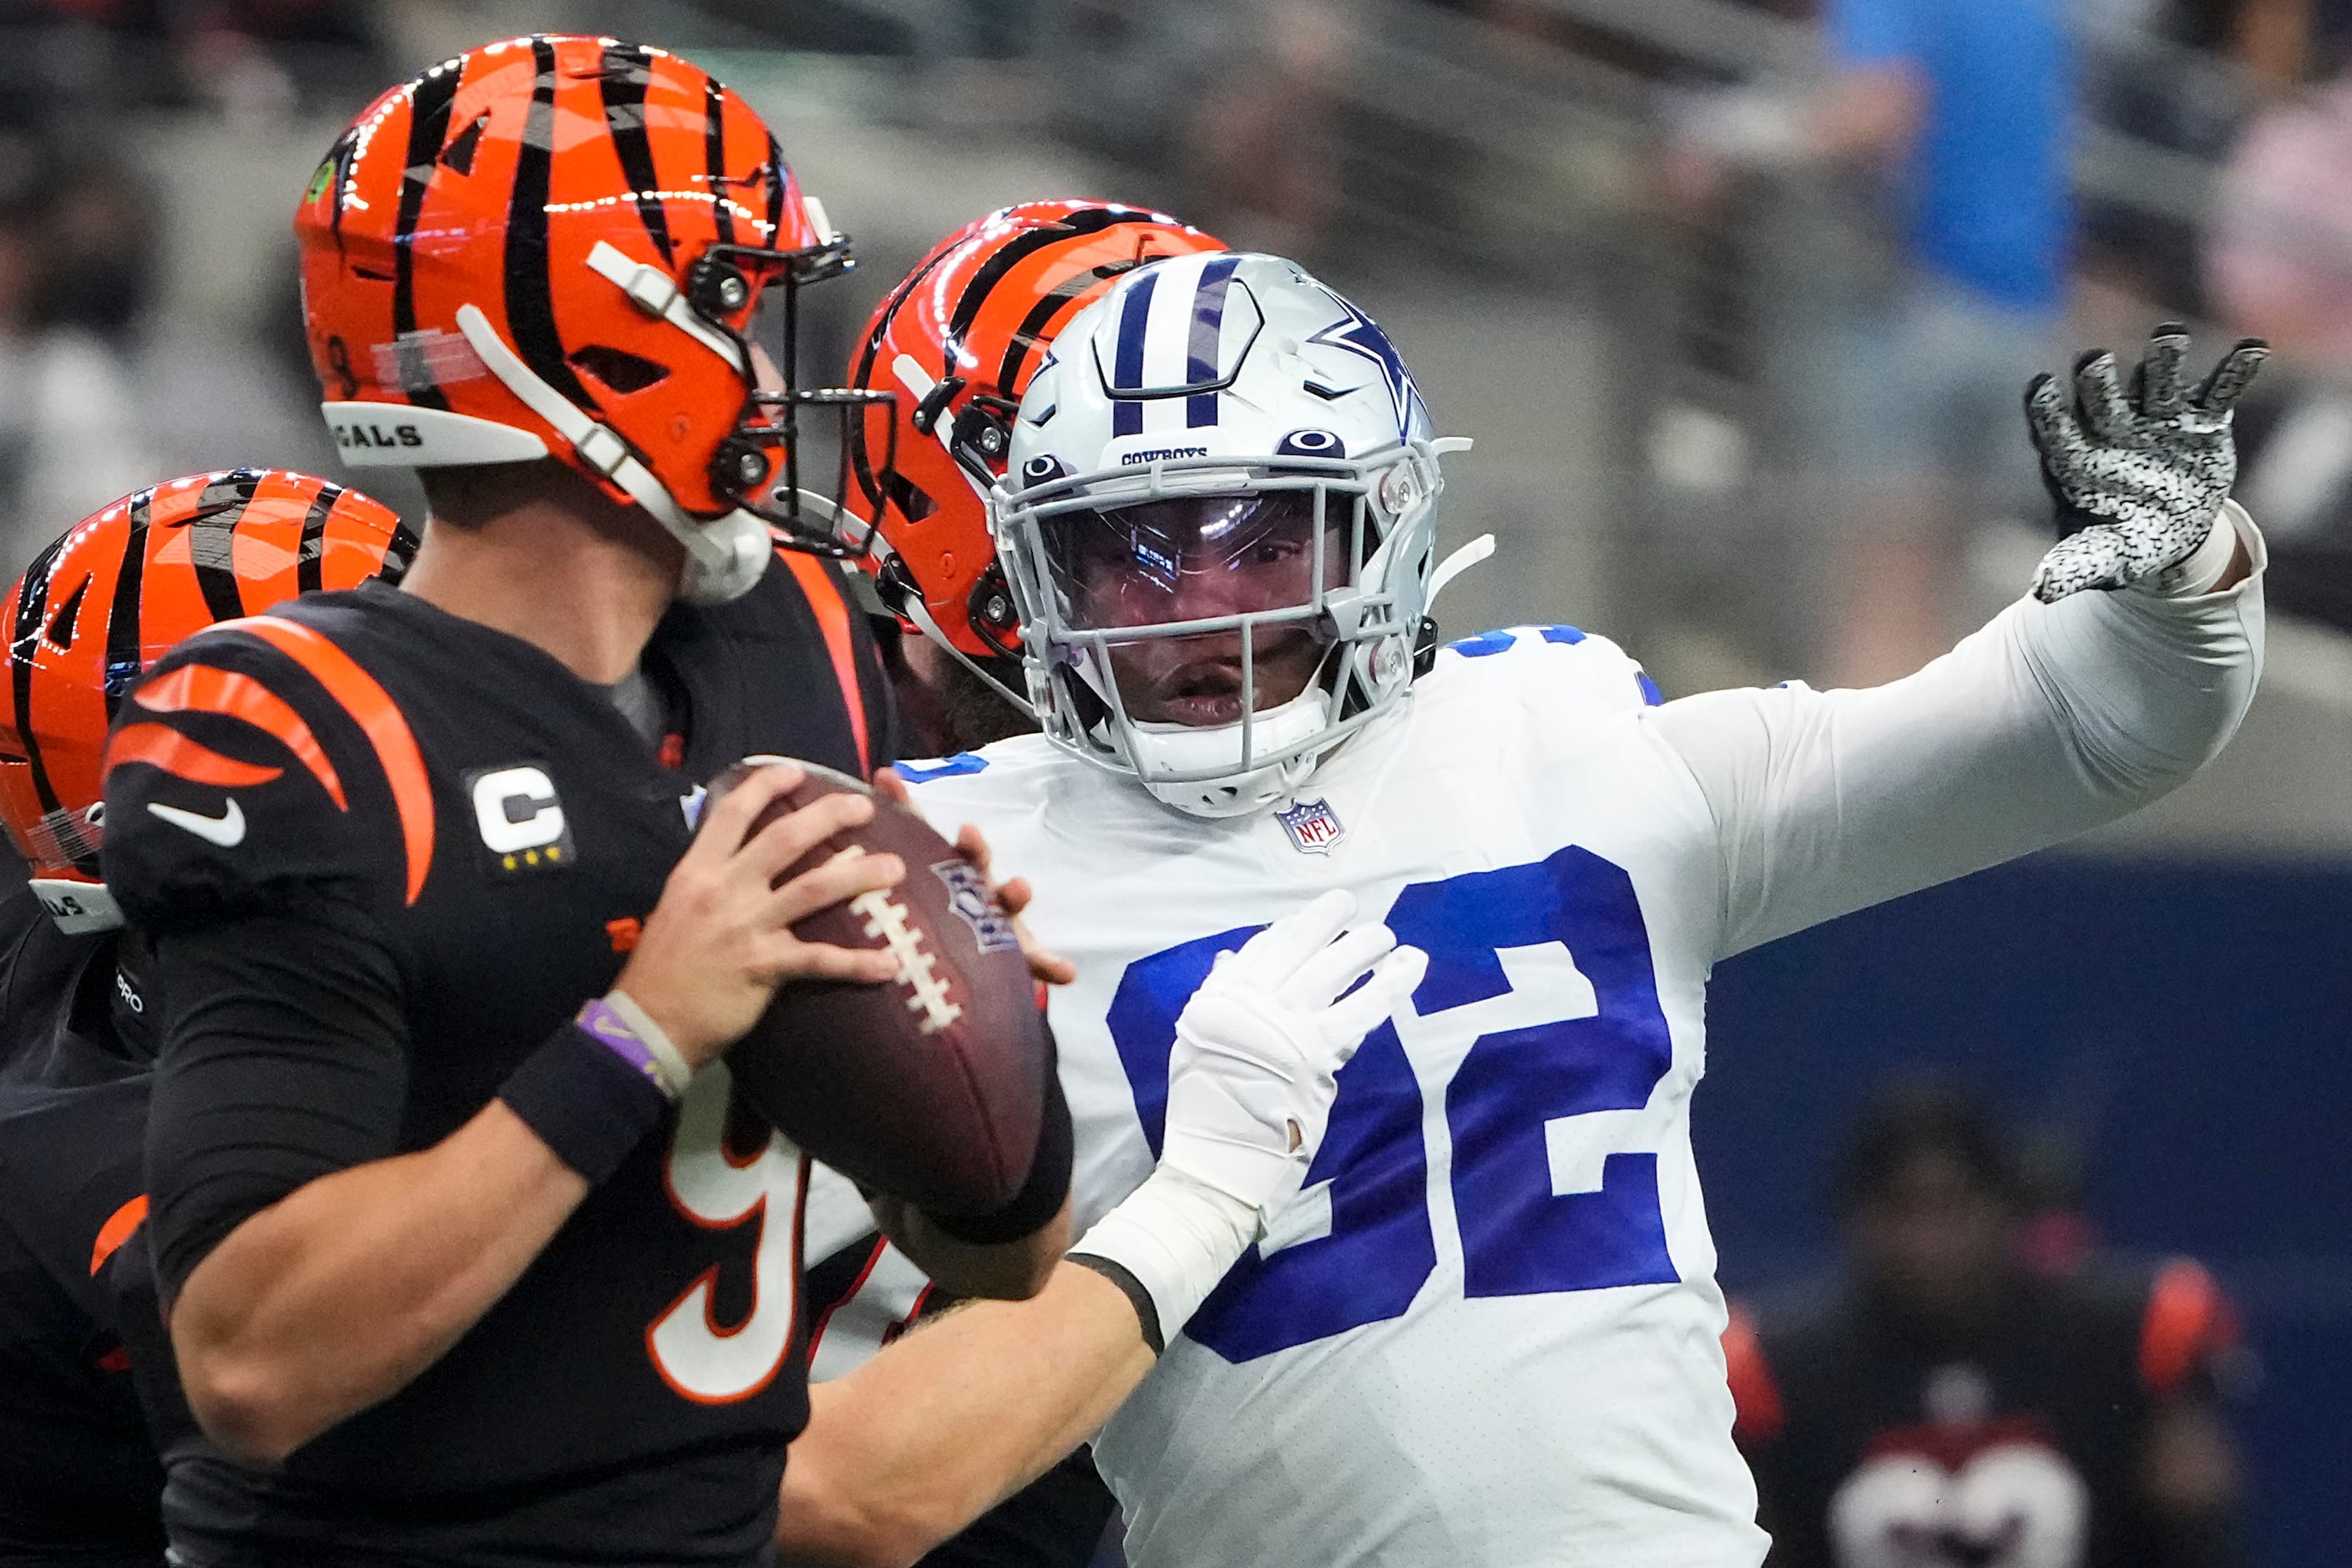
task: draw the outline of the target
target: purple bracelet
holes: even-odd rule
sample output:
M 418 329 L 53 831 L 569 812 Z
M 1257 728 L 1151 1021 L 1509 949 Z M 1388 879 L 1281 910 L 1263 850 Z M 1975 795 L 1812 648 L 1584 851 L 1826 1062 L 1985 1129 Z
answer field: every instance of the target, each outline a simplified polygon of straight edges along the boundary
M 679 1090 L 673 1086 L 660 1058 L 606 999 L 600 997 L 585 1002 L 574 1018 L 578 1026 L 653 1082 L 668 1099 L 677 1100 Z

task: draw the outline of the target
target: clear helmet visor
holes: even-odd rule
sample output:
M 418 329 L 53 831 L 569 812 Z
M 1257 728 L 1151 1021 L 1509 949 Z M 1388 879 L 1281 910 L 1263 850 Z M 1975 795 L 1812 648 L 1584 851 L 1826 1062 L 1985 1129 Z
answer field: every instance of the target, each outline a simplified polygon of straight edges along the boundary
M 1332 643 L 1321 614 L 1323 595 L 1348 584 L 1351 511 L 1347 498 L 1334 495 L 1320 506 L 1312 487 L 1157 500 L 1113 509 L 1071 510 L 1039 520 L 1044 552 L 1066 633 L 1107 662 L 1127 717 L 1142 724 L 1220 725 L 1290 702 L 1314 680 Z
M 1162 626 L 1313 606 L 1318 584 L 1328 590 L 1345 582 L 1345 505 L 1333 505 L 1318 528 L 1318 496 L 1313 488 L 1160 500 L 1104 510 L 1069 510 L 1040 521 L 1052 584 L 1071 630 L 1092 631 Z

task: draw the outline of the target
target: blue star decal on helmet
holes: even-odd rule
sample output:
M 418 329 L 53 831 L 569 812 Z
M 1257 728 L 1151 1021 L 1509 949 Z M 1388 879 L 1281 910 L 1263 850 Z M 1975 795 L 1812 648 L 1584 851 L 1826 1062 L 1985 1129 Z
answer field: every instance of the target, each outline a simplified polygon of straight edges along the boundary
M 1326 293 L 1345 318 L 1314 333 L 1307 342 L 1339 348 L 1370 361 L 1379 369 L 1390 395 L 1401 438 L 1410 437 L 1417 425 L 1427 421 L 1416 383 L 1392 343 L 1376 323 L 1349 300 L 1327 289 Z

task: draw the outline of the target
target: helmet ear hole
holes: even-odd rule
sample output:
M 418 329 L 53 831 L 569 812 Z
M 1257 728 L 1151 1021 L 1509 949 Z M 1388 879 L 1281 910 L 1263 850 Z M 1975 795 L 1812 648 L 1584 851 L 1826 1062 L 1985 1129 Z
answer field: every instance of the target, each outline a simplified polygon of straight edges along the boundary
M 882 476 L 881 484 L 887 500 L 910 522 L 919 522 L 933 514 L 938 509 L 937 502 L 927 491 L 913 484 L 895 469 Z
M 569 353 L 567 361 L 613 391 L 625 395 L 645 390 L 668 378 L 669 368 L 653 361 L 609 345 L 588 344 Z

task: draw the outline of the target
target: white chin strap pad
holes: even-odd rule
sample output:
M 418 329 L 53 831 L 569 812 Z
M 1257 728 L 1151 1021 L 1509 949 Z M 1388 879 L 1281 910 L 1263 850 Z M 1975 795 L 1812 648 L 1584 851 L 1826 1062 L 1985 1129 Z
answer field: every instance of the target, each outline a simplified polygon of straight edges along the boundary
M 568 442 L 585 467 L 615 484 L 685 547 L 687 557 L 679 585 L 680 596 L 694 605 L 723 603 L 740 596 L 757 583 L 772 555 L 772 538 L 761 521 L 740 510 L 705 524 L 687 513 L 615 432 L 595 421 L 538 375 L 507 344 L 478 307 L 466 303 L 456 311 L 458 329 L 495 377 Z
M 1313 772 L 1318 758 L 1305 754 L 1241 769 L 1244 723 L 1217 726 L 1131 725 L 1128 733 L 1132 760 L 1146 789 L 1162 802 L 1190 815 L 1214 818 L 1247 815 L 1276 802 L 1299 785 Z M 1307 739 L 1324 728 L 1328 709 L 1328 694 L 1311 686 L 1287 704 L 1257 712 L 1248 723 L 1255 753 L 1276 752 Z M 1181 782 L 1167 775 L 1213 772 L 1215 776 Z

